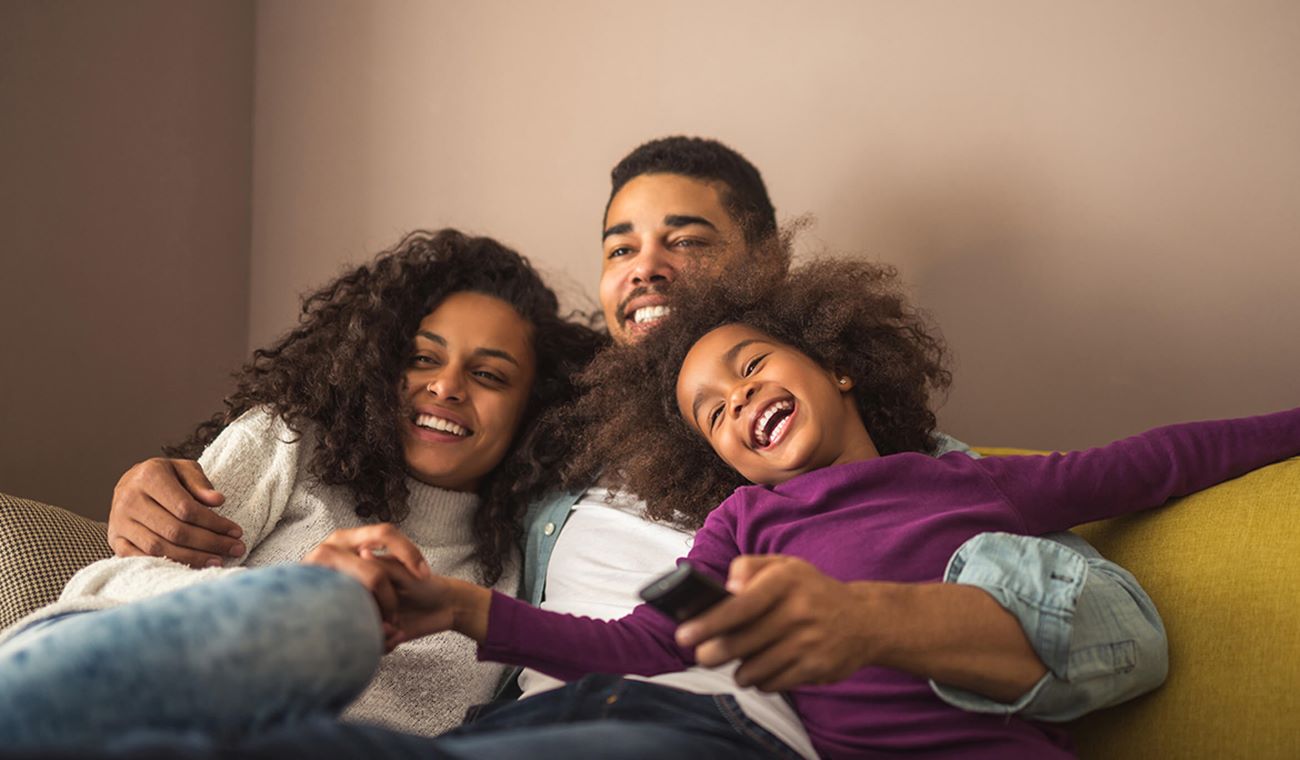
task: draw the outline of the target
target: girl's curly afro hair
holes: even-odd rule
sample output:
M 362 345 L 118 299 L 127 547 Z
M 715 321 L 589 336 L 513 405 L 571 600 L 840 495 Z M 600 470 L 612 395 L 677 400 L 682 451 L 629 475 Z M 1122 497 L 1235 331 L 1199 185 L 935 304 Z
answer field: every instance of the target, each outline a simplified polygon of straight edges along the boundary
M 788 254 L 759 253 L 714 270 L 721 277 L 699 276 L 676 283 L 669 295 L 672 312 L 637 345 L 612 347 L 601 354 L 578 379 L 582 397 L 555 415 L 574 436 L 574 454 L 565 476 L 571 486 L 590 481 L 604 472 L 647 501 L 649 516 L 698 530 L 708 513 L 746 480 L 724 462 L 678 412 L 675 389 L 679 371 L 690 348 L 714 327 L 743 323 L 798 349 L 823 366 L 854 378 L 854 400 L 881 456 L 904 451 L 932 452 L 936 443 L 932 398 L 951 384 L 943 341 L 924 315 L 909 305 L 893 266 L 857 260 L 817 260 L 790 271 Z
M 572 375 L 588 362 L 606 338 L 588 327 L 560 318 L 557 298 L 523 256 L 493 240 L 446 229 L 436 232 L 416 231 L 368 264 L 358 266 L 304 299 L 298 326 L 269 347 L 258 350 L 236 375 L 236 390 L 224 400 L 225 409 L 201 424 L 185 442 L 166 450 L 169 455 L 195 458 L 230 422 L 258 406 L 270 408 L 301 434 L 310 427 L 320 438 L 309 467 L 323 483 L 345 486 L 354 497 L 360 518 L 399 522 L 408 515 L 406 471 L 399 426 L 402 404 L 397 387 L 412 356 L 414 335 L 420 321 L 451 293 L 470 290 L 502 299 L 534 326 L 533 342 L 537 361 L 536 378 L 523 419 L 505 459 L 479 486 L 481 501 L 473 526 L 485 583 L 497 582 L 517 538 L 519 509 L 531 499 L 558 485 L 557 468 L 562 454 L 540 423 L 539 411 L 573 398 Z

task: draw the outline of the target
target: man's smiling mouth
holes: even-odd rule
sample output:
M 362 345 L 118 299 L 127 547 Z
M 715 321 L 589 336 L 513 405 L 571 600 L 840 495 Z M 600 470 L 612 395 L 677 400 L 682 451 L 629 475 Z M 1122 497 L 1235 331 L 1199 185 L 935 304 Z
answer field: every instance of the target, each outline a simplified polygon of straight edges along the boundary
M 795 403 L 793 399 L 782 399 L 773 402 L 763 409 L 761 413 L 756 416 L 751 431 L 751 440 L 756 448 L 766 448 L 780 441 L 787 429 L 795 409 Z
M 656 322 L 667 316 L 671 311 L 670 307 L 659 305 L 654 306 L 648 306 L 635 309 L 632 314 L 629 321 L 638 325 L 652 323 Z
M 472 434 L 472 431 L 457 423 L 441 417 L 430 414 L 416 414 L 412 419 L 413 423 L 418 427 L 439 432 L 448 433 L 460 437 L 467 437 Z

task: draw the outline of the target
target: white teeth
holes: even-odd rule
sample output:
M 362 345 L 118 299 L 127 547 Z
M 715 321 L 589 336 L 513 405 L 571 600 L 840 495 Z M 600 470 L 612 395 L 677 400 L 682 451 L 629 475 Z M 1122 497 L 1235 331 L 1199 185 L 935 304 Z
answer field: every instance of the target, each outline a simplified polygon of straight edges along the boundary
M 792 411 L 794 406 L 792 401 L 787 399 L 774 403 L 765 409 L 763 413 L 755 420 L 753 435 L 754 440 L 760 447 L 768 445 L 771 441 L 780 437 L 789 421 L 788 417 L 780 422 L 769 437 L 766 431 L 766 427 L 773 415 L 782 411 Z
M 464 437 L 469 435 L 469 431 L 462 426 L 449 420 L 444 419 L 433 415 L 425 414 L 419 414 L 415 419 L 415 424 L 418 426 L 438 431 L 451 433 L 457 436 Z
M 634 323 L 639 324 L 647 322 L 656 321 L 668 315 L 671 311 L 669 307 L 660 305 L 661 306 L 654 306 L 642 307 L 635 310 L 632 318 Z

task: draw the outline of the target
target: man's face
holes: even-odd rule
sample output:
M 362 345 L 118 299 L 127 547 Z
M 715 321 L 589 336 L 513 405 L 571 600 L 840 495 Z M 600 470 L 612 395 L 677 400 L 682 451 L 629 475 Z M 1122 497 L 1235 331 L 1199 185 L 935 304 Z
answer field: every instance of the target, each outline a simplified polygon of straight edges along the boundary
M 666 312 L 664 293 L 678 277 L 690 269 L 694 273 L 717 276 L 730 255 L 745 248 L 740 227 L 722 206 L 718 185 L 675 174 L 643 174 L 626 183 L 612 199 L 605 220 L 603 238 L 603 265 L 599 295 L 610 336 L 619 344 L 639 341 Z

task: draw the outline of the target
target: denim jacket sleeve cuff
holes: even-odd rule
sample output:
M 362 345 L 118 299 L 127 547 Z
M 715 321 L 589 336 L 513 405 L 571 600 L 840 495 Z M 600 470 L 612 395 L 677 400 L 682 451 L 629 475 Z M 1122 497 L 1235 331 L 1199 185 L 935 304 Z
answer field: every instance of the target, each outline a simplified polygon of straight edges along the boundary
M 1089 567 L 1085 558 L 1068 547 L 1050 540 L 1002 533 L 983 533 L 965 542 L 952 557 L 945 572 L 944 581 L 972 585 L 982 588 L 1019 620 L 1033 648 L 1050 672 L 1015 703 L 1004 703 L 967 691 L 931 682 L 931 688 L 944 701 L 963 710 L 986 713 L 1009 714 L 1025 710 L 1053 680 L 1066 678 L 1070 659 L 1070 646 L 1076 605 L 1088 575 Z

